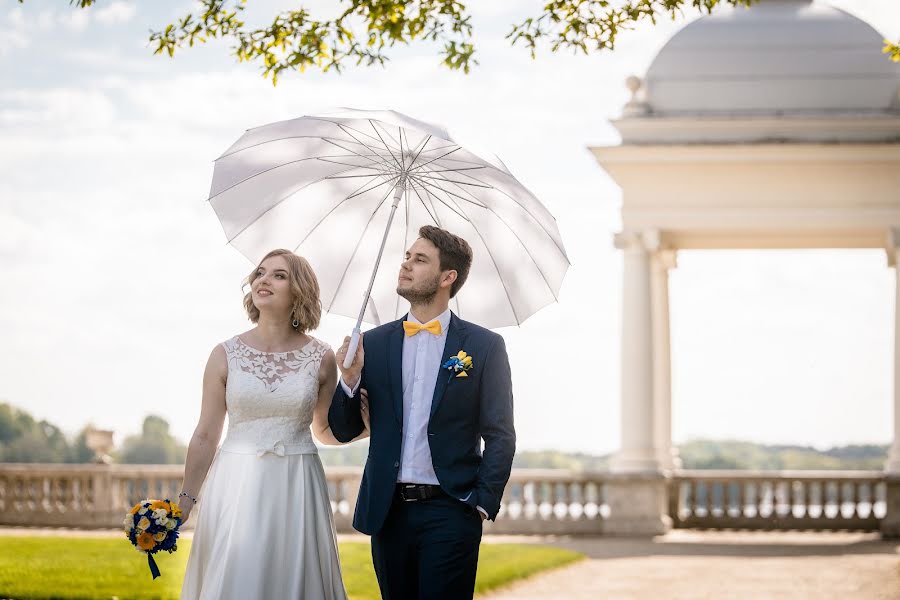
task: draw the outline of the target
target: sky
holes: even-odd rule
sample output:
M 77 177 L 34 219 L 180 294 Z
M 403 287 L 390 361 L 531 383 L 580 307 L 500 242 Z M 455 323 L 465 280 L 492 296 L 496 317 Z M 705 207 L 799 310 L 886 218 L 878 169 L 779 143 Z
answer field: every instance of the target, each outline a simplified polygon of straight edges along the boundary
M 615 52 L 585 56 L 543 53 L 536 61 L 504 39 L 512 23 L 540 10 L 541 1 L 471 2 L 479 64 L 468 76 L 440 67 L 436 48 L 425 43 L 397 50 L 387 68 L 348 68 L 343 74 L 285 73 L 275 88 L 253 66 L 235 63 L 225 44 L 212 43 L 169 58 L 151 55 L 146 33 L 191 9 L 190 1 L 144 3 L 102 0 L 83 12 L 61 3 L 34 0 L 6 6 L 0 22 L 0 398 L 74 433 L 88 423 L 116 431 L 116 442 L 138 431 L 146 413 L 164 416 L 179 439 L 189 440 L 199 414 L 202 371 L 213 345 L 251 327 L 242 308 L 241 283 L 253 266 L 228 244 L 207 199 L 214 160 L 248 128 L 333 107 L 390 108 L 445 126 L 495 153 L 556 216 L 571 262 L 557 303 L 542 310 L 518 328 L 503 328 L 512 364 L 518 448 L 608 453 L 619 447 L 621 255 L 611 243 L 620 226 L 621 190 L 597 165 L 587 147 L 620 142 L 612 123 L 629 97 L 623 81 L 629 74 L 643 75 L 656 53 L 695 13 L 623 34 Z M 891 442 L 894 276 L 882 251 L 684 251 L 670 276 L 673 380 L 672 429 L 675 443 L 697 438 L 724 438 L 819 446 Z M 892 39 L 900 38 L 900 7 L 892 0 L 827 1 L 864 19 Z M 314 335 L 336 347 L 353 326 L 352 319 L 327 314 Z M 306 5 L 328 13 L 335 3 L 318 0 Z

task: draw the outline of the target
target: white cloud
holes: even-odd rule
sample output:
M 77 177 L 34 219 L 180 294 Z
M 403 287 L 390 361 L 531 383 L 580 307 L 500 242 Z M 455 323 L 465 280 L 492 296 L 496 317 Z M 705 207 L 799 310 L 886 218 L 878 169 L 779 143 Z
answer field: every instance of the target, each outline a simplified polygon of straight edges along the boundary
M 105 25 L 109 25 L 123 23 L 130 21 L 136 13 L 136 7 L 134 3 L 128 2 L 117 1 L 96 10 L 96 17 L 97 21 Z
M 63 15 L 60 20 L 63 25 L 68 29 L 77 32 L 84 31 L 89 25 L 91 18 L 90 9 L 74 9 L 69 13 Z
M 11 10 L 7 15 L 5 26 L 0 25 L 0 40 L 4 40 L 0 47 L 0 58 L 13 51 L 19 49 L 27 48 L 30 44 L 30 38 L 27 32 L 24 14 L 21 8 L 17 7 Z

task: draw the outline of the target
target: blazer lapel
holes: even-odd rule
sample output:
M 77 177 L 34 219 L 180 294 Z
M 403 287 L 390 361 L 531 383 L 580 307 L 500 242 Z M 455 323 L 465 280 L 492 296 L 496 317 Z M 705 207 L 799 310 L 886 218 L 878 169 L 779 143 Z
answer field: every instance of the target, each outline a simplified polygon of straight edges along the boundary
M 391 393 L 395 415 L 401 426 L 403 422 L 403 396 L 402 373 L 402 353 L 404 333 L 402 325 L 403 318 L 394 322 L 394 329 L 388 334 L 388 367 L 390 382 Z
M 451 318 L 444 350 L 443 356 L 441 360 L 441 366 L 451 357 L 456 355 L 462 347 L 466 340 L 467 335 L 465 323 L 456 316 L 455 314 L 451 313 Z M 451 373 L 446 369 L 440 368 L 438 372 L 436 384 L 431 406 L 431 417 L 435 413 L 442 399 L 452 377 Z

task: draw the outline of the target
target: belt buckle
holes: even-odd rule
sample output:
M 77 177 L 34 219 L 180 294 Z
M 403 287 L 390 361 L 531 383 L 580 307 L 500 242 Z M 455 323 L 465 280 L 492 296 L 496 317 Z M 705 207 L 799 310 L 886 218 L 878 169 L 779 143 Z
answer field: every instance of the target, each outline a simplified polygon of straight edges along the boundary
M 401 496 L 405 502 L 414 502 L 420 500 L 420 498 L 414 497 L 407 497 L 404 493 L 408 490 L 414 490 L 418 487 L 414 484 L 404 484 L 401 489 Z

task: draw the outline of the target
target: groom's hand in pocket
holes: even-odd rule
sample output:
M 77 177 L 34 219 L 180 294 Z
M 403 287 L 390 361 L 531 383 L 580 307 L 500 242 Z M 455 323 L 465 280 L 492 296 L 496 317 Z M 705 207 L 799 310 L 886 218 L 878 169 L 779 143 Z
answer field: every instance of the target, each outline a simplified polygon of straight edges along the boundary
M 371 431 L 370 420 L 370 415 L 368 394 L 366 389 L 361 389 L 360 392 L 361 397 L 360 404 L 360 409 L 361 417 L 364 422 L 365 426 L 367 430 Z

